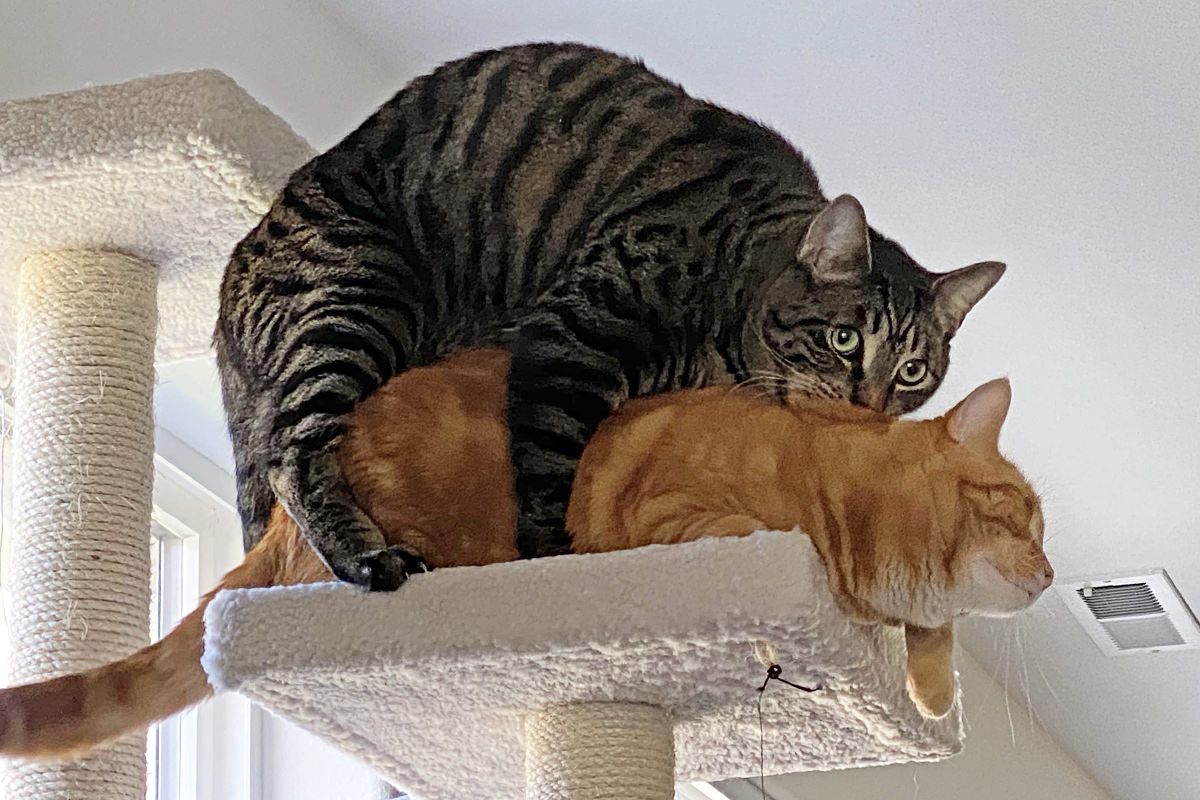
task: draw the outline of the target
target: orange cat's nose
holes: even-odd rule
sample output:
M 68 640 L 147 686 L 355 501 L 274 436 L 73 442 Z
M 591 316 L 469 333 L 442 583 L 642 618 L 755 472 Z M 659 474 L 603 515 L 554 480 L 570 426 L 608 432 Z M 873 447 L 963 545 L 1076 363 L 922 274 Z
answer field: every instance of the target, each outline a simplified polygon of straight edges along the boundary
M 1047 559 L 1044 558 L 1043 587 L 1042 585 L 1043 590 L 1048 589 L 1052 584 L 1055 573 L 1052 566 Z

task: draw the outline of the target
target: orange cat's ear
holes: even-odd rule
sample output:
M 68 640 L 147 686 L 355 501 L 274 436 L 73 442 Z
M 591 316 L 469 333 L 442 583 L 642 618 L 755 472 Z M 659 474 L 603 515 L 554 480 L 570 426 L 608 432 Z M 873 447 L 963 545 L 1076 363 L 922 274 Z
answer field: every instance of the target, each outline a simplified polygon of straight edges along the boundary
M 1011 402 L 1011 389 L 1007 378 L 993 380 L 978 387 L 948 413 L 945 418 L 948 432 L 955 441 L 986 452 L 994 452 L 998 450 L 999 435 Z

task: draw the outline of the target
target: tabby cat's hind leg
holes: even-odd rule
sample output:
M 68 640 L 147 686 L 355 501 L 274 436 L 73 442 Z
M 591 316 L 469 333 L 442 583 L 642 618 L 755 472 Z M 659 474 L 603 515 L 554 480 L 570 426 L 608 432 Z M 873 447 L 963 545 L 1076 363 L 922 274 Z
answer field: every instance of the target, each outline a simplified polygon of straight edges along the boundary
M 585 446 L 602 421 L 641 383 L 652 340 L 648 330 L 634 315 L 613 307 L 613 299 L 621 294 L 619 281 L 607 285 L 602 276 L 594 276 L 589 286 L 580 286 L 557 293 L 539 312 L 523 323 L 514 342 L 507 394 L 507 409 L 511 435 L 511 450 L 518 504 L 517 548 L 524 559 L 570 552 L 571 542 L 565 528 L 565 517 L 576 467 Z
M 381 532 L 359 507 L 344 477 L 336 456 L 336 442 L 315 452 L 295 445 L 285 451 L 283 463 L 271 471 L 271 484 L 280 502 L 301 527 L 304 537 L 338 579 L 376 591 L 396 590 L 412 573 L 426 571 L 427 567 L 420 555 L 402 545 L 387 545 Z
M 237 507 L 242 524 L 244 551 L 249 552 L 263 536 L 275 498 L 266 473 L 261 465 L 250 459 L 245 464 L 239 459 L 235 459 L 235 466 L 237 494 Z M 235 456 L 239 451 L 235 449 Z
M 239 360 L 228 355 L 235 350 L 223 327 L 218 325 L 214 338 L 214 346 L 226 368 L 221 371 L 222 398 L 232 443 L 236 477 L 237 507 L 242 526 L 244 548 L 247 553 L 257 544 L 265 531 L 275 500 L 262 457 L 263 449 L 255 439 L 262 429 L 256 422 L 266 411 L 258 401 L 264 394 L 260 387 L 254 386 L 240 368 Z
M 259 417 L 260 434 L 271 457 L 268 477 L 275 496 L 296 522 L 306 540 L 338 579 L 376 591 L 396 590 L 412 571 L 425 571 L 419 555 L 404 547 L 388 547 L 381 532 L 360 508 L 344 476 L 337 453 L 346 428 L 346 418 L 357 405 L 407 365 L 405 344 L 385 335 L 399 328 L 399 321 L 385 306 L 389 296 L 381 293 L 368 304 L 368 298 L 337 298 L 332 293 L 318 294 L 306 317 L 294 321 L 295 332 L 263 371 L 279 374 L 274 389 Z

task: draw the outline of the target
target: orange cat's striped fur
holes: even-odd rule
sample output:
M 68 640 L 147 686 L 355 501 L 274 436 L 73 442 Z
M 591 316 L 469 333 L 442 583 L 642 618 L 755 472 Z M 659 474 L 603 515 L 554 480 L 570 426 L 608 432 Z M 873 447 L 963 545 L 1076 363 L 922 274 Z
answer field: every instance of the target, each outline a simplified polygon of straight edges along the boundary
M 567 520 L 577 552 L 592 552 L 796 527 L 810 535 L 827 568 L 830 586 L 842 609 L 862 622 L 903 624 L 907 633 L 909 693 L 925 715 L 942 716 L 952 705 L 955 686 L 951 666 L 952 618 L 963 613 L 1006 615 L 1028 606 L 1049 584 L 1053 572 L 1041 549 L 1042 520 L 1038 499 L 1015 467 L 1001 457 L 995 444 L 1010 400 L 1007 382 L 994 381 L 979 388 L 944 418 L 921 422 L 896 420 L 839 402 L 794 398 L 784 405 L 746 390 L 711 388 L 630 401 L 600 429 L 580 462 Z M 409 543 L 436 568 L 516 559 L 507 431 L 502 412 L 508 356 L 500 351 L 470 351 L 435 366 L 407 371 L 358 407 L 339 455 L 360 503 L 393 543 Z M 212 693 L 200 666 L 203 609 L 208 597 L 169 635 L 121 662 L 53 680 L 0 691 L 0 753 L 28 758 L 75 754 L 195 704 Z M 266 536 L 224 580 L 221 587 L 252 587 L 326 580 L 331 577 L 281 508 L 275 507 Z

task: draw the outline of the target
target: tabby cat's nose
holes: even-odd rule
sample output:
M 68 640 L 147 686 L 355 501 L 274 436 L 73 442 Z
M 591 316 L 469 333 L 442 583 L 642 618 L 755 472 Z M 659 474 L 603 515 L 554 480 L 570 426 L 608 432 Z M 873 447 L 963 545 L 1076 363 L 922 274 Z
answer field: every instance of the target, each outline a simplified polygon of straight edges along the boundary
M 885 411 L 889 396 L 889 387 L 883 386 L 871 386 L 861 384 L 855 388 L 851 399 L 853 403 L 881 412 Z

